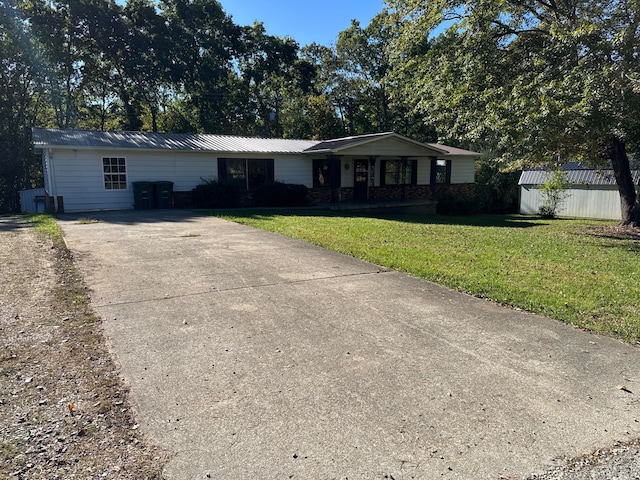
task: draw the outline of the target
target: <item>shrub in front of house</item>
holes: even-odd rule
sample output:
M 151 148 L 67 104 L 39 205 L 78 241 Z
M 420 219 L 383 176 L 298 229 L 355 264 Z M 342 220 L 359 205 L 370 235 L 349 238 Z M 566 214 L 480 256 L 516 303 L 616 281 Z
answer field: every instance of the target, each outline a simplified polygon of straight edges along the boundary
M 501 166 L 497 161 L 484 159 L 476 162 L 476 185 L 475 190 L 478 210 L 483 213 L 496 214 L 502 214 L 517 213 L 519 204 L 519 193 L 518 180 L 521 174 L 521 171 L 505 172 L 501 171 Z
M 446 194 L 441 198 L 439 200 L 436 209 L 436 213 L 444 215 L 469 215 L 478 213 L 478 204 L 476 198 L 466 197 L 461 197 L 451 194 Z
M 203 179 L 203 183 L 195 187 L 192 191 L 192 199 L 193 203 L 196 208 L 229 208 L 239 206 L 241 196 L 242 184 L 236 181 L 230 180 L 211 180 Z
M 252 196 L 254 205 L 259 206 L 303 206 L 308 204 L 308 189 L 305 185 L 291 184 L 276 181 L 266 183 L 258 187 L 253 191 Z

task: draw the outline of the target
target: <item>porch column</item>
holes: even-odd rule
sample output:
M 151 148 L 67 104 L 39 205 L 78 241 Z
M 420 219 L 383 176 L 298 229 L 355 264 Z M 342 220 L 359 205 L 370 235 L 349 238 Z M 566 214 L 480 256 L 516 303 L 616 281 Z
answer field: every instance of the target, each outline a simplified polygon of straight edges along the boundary
M 370 181 L 367 194 L 368 192 L 367 198 L 370 200 L 374 200 L 375 174 L 375 167 L 377 156 L 369 156 Z
M 403 203 L 406 199 L 406 173 L 408 161 L 408 157 L 404 156 L 400 156 L 401 164 L 401 200 Z
M 340 197 L 339 193 L 341 185 L 341 156 L 331 155 L 327 157 L 330 162 L 331 180 L 330 179 L 331 193 L 331 205 L 335 206 L 339 203 Z

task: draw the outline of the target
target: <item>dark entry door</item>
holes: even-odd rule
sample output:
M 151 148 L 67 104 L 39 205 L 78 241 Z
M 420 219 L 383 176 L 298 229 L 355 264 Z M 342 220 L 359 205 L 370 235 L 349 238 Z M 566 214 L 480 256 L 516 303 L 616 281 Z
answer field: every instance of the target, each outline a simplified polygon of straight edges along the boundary
M 364 201 L 368 199 L 368 183 L 369 179 L 368 170 L 368 160 L 355 160 L 354 165 L 354 201 Z

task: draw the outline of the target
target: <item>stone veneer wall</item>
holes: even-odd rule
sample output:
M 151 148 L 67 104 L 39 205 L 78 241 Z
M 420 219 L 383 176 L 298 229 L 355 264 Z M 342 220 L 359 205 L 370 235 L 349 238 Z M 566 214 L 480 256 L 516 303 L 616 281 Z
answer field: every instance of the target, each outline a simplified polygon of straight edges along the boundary
M 475 184 L 455 184 L 446 186 L 438 186 L 434 194 L 429 185 L 405 185 L 405 200 L 426 199 L 438 200 L 448 194 L 465 198 L 472 198 L 475 194 Z M 385 186 L 383 187 L 374 187 L 370 188 L 370 200 L 393 200 L 400 201 L 402 198 L 402 186 Z M 310 203 L 327 203 L 331 202 L 331 188 L 315 188 L 309 189 L 309 197 Z M 339 188 L 339 202 L 353 201 L 353 188 Z
M 437 200 L 448 194 L 464 198 L 472 198 L 475 194 L 475 184 L 455 184 L 446 186 L 438 186 L 434 196 L 430 185 L 409 185 L 405 186 L 405 199 L 409 200 L 422 199 L 430 199 Z M 371 196 L 371 200 L 393 200 L 400 201 L 402 197 L 402 187 L 398 186 L 387 186 L 383 187 L 374 187 L 370 189 Z M 331 203 L 331 188 L 310 188 L 308 195 L 310 204 L 327 203 Z M 177 208 L 184 208 L 192 206 L 192 195 L 190 191 L 186 192 L 174 191 L 174 206 Z M 347 202 L 353 200 L 353 188 L 339 188 L 339 202 Z M 240 201 L 240 206 L 251 206 L 250 192 L 243 192 Z

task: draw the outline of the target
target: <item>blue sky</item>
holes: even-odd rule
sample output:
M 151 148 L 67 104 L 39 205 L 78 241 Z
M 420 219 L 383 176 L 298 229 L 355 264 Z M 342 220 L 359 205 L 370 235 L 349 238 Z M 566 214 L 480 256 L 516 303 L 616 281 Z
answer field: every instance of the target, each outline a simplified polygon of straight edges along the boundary
M 288 35 L 294 39 L 302 46 L 315 42 L 324 45 L 334 44 L 339 32 L 349 27 L 351 19 L 358 19 L 363 27 L 367 26 L 372 18 L 384 8 L 383 0 L 250 0 L 219 0 L 225 12 L 232 16 L 235 23 L 241 25 L 251 25 L 256 20 L 264 23 L 267 34 L 283 37 Z

